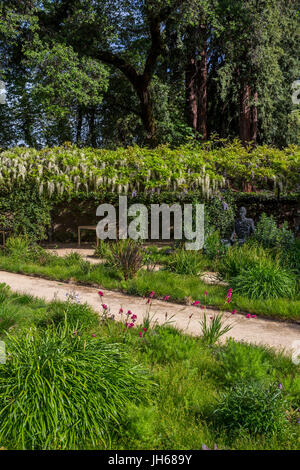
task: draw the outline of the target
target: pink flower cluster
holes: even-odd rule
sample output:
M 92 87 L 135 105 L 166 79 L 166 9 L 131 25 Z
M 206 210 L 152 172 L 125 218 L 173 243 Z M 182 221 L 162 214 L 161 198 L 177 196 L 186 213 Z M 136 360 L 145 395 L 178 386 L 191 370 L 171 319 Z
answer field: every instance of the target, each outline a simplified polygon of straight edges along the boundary
M 230 288 L 227 293 L 226 300 L 227 298 L 227 303 L 230 303 L 231 302 L 232 292 L 232 288 Z
M 144 330 L 139 332 L 139 337 L 142 338 L 147 331 L 147 328 L 143 328 L 143 329 Z

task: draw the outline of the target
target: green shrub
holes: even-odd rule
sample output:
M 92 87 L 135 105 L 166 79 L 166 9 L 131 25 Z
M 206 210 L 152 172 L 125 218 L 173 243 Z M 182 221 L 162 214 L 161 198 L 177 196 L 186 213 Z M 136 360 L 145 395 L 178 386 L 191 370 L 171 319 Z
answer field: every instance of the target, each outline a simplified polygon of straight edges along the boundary
M 230 279 L 233 277 L 238 275 L 241 271 L 249 268 L 259 263 L 272 262 L 272 258 L 270 254 L 261 246 L 256 244 L 250 244 L 246 243 L 240 247 L 236 246 L 230 247 L 226 252 L 226 256 L 222 257 L 218 265 L 218 270 L 221 277 L 226 279 Z
M 52 325 L 62 325 L 66 320 L 70 327 L 77 328 L 79 323 L 82 332 L 92 328 L 96 329 L 99 325 L 99 315 L 92 310 L 87 304 L 80 303 L 80 299 L 74 291 L 66 294 L 67 302 L 52 302 L 48 307 L 45 315 L 42 319 L 35 322 L 36 326 L 46 328 Z
M 99 239 L 98 244 L 98 245 L 95 249 L 95 256 L 101 259 L 109 259 L 111 256 L 111 248 L 109 243 Z
M 30 240 L 25 236 L 12 236 L 10 237 L 9 237 L 6 243 L 6 253 L 13 258 L 19 259 L 21 261 L 29 260 L 30 256 Z
M 276 221 L 274 220 L 273 216 L 267 217 L 266 214 L 262 214 L 258 223 L 256 229 L 254 236 L 255 240 L 260 243 L 266 248 L 276 248 L 280 247 L 285 250 L 293 248 L 294 242 L 294 236 L 291 230 L 289 230 L 286 221 L 282 227 L 277 227 Z
M 252 299 L 266 299 L 283 297 L 284 298 L 290 298 L 295 296 L 297 284 L 294 274 L 282 268 L 279 263 L 270 261 L 271 262 L 260 262 L 255 265 L 242 269 L 238 275 L 231 278 L 230 284 L 235 293 L 241 294 Z
M 219 232 L 217 231 L 213 231 L 215 232 L 210 233 L 206 238 L 204 246 L 204 252 L 207 257 L 211 260 L 214 260 L 221 257 L 221 256 L 225 254 L 225 248 L 221 241 Z
M 227 392 L 223 394 L 214 414 L 217 424 L 231 434 L 235 434 L 240 432 L 245 431 L 252 435 L 270 435 L 280 433 L 284 431 L 287 425 L 287 421 L 285 415 L 285 400 L 283 399 L 282 392 L 276 384 L 266 384 L 263 382 L 250 382 L 246 381 L 236 385 Z
M 300 239 L 296 239 L 294 245 L 288 250 L 280 250 L 279 254 L 282 264 L 292 270 L 297 274 L 299 278 L 300 274 Z
M 209 227 L 212 232 L 218 232 L 224 238 L 229 237 L 232 232 L 232 228 L 234 224 L 234 207 L 235 209 L 233 198 L 229 191 L 225 195 L 221 196 L 212 198 L 209 203 L 205 205 L 205 221 L 206 227 Z
M 203 266 L 203 261 L 201 260 L 201 256 L 198 252 L 194 251 L 187 251 L 183 248 L 177 249 L 168 261 L 168 266 L 170 270 L 178 274 L 185 275 L 197 275 L 200 273 Z
M 10 222 L 8 228 L 12 228 L 14 235 L 26 235 L 33 240 L 44 240 L 47 236 L 47 231 L 50 225 L 50 212 L 53 205 L 47 196 L 39 194 L 38 182 L 36 181 L 32 184 L 28 183 L 14 184 L 10 189 L 8 184 L 3 188 L 0 184 L 0 213 L 5 213 L 9 215 L 5 219 Z M 20 164 L 23 166 L 25 160 Z M 1 217 L 0 222 L 1 225 Z
M 109 447 L 111 434 L 119 425 L 131 401 L 138 401 L 145 398 L 145 377 L 141 370 L 130 360 L 128 355 L 116 344 L 105 343 L 98 339 L 88 338 L 84 340 L 65 324 L 59 327 L 50 327 L 45 330 L 30 329 L 20 337 L 7 336 L 7 349 L 9 356 L 7 363 L 0 366 L 0 438 L 1 444 L 20 449 L 70 449 L 83 448 L 87 442 L 94 447 L 100 443 Z
M 224 383 L 231 385 L 249 380 L 260 380 L 266 377 L 271 368 L 270 364 L 266 359 L 266 355 L 264 351 L 257 347 L 238 342 L 230 338 L 227 342 L 225 347 L 220 350 L 218 356 L 219 362 L 218 374 Z

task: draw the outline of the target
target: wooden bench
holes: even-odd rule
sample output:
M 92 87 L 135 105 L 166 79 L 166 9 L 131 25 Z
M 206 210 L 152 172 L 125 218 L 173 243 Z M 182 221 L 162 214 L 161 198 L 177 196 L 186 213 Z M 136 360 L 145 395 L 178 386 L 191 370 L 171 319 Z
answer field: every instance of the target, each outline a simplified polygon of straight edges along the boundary
M 92 226 L 78 226 L 78 246 L 82 245 L 81 244 L 81 230 L 92 230 L 96 232 L 96 224 L 94 227 L 94 225 Z M 99 240 L 96 233 L 96 239 L 97 247 L 99 244 Z

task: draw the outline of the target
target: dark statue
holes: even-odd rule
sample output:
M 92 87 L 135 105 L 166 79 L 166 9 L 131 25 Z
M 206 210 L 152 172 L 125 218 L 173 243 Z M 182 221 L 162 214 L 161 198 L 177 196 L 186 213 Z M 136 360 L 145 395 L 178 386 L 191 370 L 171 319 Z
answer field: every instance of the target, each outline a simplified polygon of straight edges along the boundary
M 249 218 L 246 217 L 246 212 L 247 212 L 245 207 L 241 207 L 240 211 L 239 212 L 240 217 L 235 219 L 234 230 L 231 236 L 230 240 L 233 244 L 237 239 L 239 245 L 243 245 L 245 243 L 246 239 L 250 237 L 250 235 L 254 233 L 255 231 L 255 227 L 253 219 Z

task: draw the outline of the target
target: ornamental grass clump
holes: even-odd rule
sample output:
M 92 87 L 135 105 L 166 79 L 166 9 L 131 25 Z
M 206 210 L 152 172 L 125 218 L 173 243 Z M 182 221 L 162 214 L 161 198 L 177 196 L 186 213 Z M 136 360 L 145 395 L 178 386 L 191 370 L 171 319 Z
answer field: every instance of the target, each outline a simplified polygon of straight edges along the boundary
M 272 262 L 272 258 L 268 251 L 258 244 L 250 244 L 246 243 L 240 247 L 236 246 L 230 247 L 226 252 L 225 256 L 223 256 L 218 264 L 218 270 L 221 278 L 228 280 L 237 275 L 243 270 L 254 266 L 258 263 L 268 262 Z
M 168 266 L 170 270 L 178 274 L 185 275 L 199 275 L 203 268 L 203 262 L 197 251 L 187 251 L 183 248 L 180 249 L 176 250 L 174 254 L 170 258 L 168 262 Z
M 288 422 L 285 415 L 286 405 L 282 390 L 278 384 L 268 384 L 264 382 L 252 382 L 246 381 L 236 385 L 223 394 L 218 405 L 214 412 L 215 423 L 221 428 L 225 429 L 229 435 L 235 435 L 244 432 L 254 435 L 273 435 L 282 433 L 286 429 Z
M 135 277 L 143 265 L 144 255 L 144 251 L 139 243 L 130 239 L 125 240 L 121 240 L 111 245 L 111 251 L 107 260 L 108 264 L 114 268 L 121 272 L 125 280 Z
M 73 329 L 65 323 L 58 327 L 52 326 L 46 330 L 30 329 L 19 337 L 7 336 L 6 343 L 8 358 L 6 364 L 0 365 L 0 444 L 15 449 L 74 449 L 100 445 L 105 447 L 110 445 L 111 434 L 118 428 L 129 405 L 145 398 L 148 380 L 143 372 L 119 345 L 102 341 L 91 336 L 84 339 L 79 335 L 80 327 Z
M 233 325 L 229 324 L 226 325 L 223 320 L 223 316 L 221 313 L 211 317 L 211 321 L 209 324 L 205 314 L 202 321 L 200 322 L 202 334 L 202 339 L 204 343 L 211 346 L 217 343 L 217 342 L 223 335 L 227 333 L 232 329 Z
M 282 268 L 278 262 L 274 261 L 275 262 L 261 262 L 244 269 L 235 277 L 231 278 L 230 283 L 236 294 L 240 294 L 252 299 L 288 298 L 295 297 L 297 286 L 295 275 L 289 271 Z

